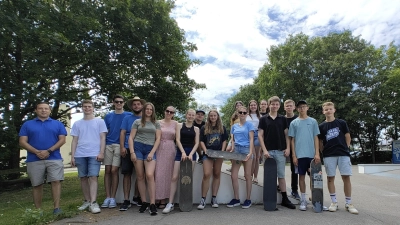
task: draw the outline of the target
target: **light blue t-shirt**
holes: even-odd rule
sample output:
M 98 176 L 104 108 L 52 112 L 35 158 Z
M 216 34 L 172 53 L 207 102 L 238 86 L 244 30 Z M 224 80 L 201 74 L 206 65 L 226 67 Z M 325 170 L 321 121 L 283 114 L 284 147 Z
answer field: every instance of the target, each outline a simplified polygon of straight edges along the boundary
M 107 145 L 116 144 L 120 144 L 120 131 L 122 122 L 125 116 L 130 115 L 132 115 L 132 113 L 123 111 L 125 112 L 118 114 L 117 115 L 114 111 L 110 113 L 105 116 L 104 120 L 106 124 L 108 131 L 106 139 L 106 143 Z
M 300 119 L 299 117 L 291 122 L 289 129 L 289 136 L 295 138 L 295 149 L 297 158 L 314 158 L 315 154 L 314 138 L 320 134 L 318 124 L 314 118 L 308 117 L 305 119 Z
M 100 136 L 101 133 L 107 133 L 107 128 L 105 123 L 103 119 L 95 118 L 90 120 L 86 120 L 82 119 L 75 122 L 71 130 L 71 136 L 78 136 L 78 143 L 74 157 L 96 157 L 100 152 L 101 141 Z
M 254 133 L 255 129 L 252 123 L 248 121 L 247 121 L 241 126 L 240 127 L 240 123 L 237 123 L 232 126 L 231 130 L 231 134 L 233 134 L 235 142 L 235 145 L 246 146 L 250 146 L 250 141 L 249 132 L 252 131 L 253 131 Z

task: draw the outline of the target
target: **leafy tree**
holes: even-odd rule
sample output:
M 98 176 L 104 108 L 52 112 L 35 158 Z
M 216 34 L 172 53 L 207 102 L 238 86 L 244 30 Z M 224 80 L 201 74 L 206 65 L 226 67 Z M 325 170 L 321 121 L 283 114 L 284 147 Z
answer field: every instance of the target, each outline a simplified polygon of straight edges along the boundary
M 185 109 L 192 98 L 191 92 L 196 89 L 205 88 L 205 84 L 198 84 L 187 76 L 188 69 L 199 61 L 190 59 L 188 52 L 195 51 L 197 46 L 186 41 L 183 30 L 179 28 L 175 20 L 169 16 L 174 4 L 170 1 L 123 0 L 119 1 L 106 0 L 92 1 L 32 0 L 34 1 L 17 0 L 13 1 L 0 1 L 0 72 L 1 76 L 0 93 L 0 115 L 2 119 L 0 126 L 1 145 L 0 154 L 1 168 L 19 168 L 18 132 L 24 121 L 33 117 L 35 105 L 38 101 L 48 101 L 52 106 L 52 118 L 58 119 L 69 114 L 70 110 L 79 107 L 79 102 L 83 99 L 93 98 L 99 106 L 106 105 L 107 99 L 118 93 L 133 96 L 137 95 L 155 104 L 158 115 L 168 105 L 174 105 L 179 109 Z M 58 110 L 63 102 L 68 106 L 66 110 Z

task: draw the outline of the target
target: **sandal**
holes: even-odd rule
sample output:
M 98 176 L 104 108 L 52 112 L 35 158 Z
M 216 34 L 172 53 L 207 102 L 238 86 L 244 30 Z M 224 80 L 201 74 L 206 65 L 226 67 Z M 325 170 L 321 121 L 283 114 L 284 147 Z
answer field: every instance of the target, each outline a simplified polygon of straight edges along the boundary
M 253 178 L 253 181 L 251 181 L 255 184 L 258 184 L 258 179 L 257 178 Z

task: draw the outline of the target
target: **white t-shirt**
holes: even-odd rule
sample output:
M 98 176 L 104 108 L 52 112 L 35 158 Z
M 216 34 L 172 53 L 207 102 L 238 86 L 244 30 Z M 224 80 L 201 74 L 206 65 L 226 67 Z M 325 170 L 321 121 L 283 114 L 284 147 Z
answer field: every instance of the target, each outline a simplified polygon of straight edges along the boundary
M 251 114 L 251 116 L 249 115 L 247 115 L 246 120 L 247 121 L 251 122 L 256 130 L 258 130 L 259 121 L 259 117 L 258 119 L 257 114 Z
M 74 157 L 96 157 L 100 152 L 101 141 L 100 136 L 101 133 L 107 133 L 108 131 L 105 123 L 103 119 L 95 118 L 90 120 L 86 120 L 82 119 L 75 122 L 71 130 L 71 136 L 78 136 L 78 143 Z

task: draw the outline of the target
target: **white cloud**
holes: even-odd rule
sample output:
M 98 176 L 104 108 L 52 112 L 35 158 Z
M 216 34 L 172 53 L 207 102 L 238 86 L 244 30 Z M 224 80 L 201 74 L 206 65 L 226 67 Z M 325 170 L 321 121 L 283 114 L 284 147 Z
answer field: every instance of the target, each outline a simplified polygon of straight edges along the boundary
M 256 76 L 258 69 L 266 62 L 266 51 L 271 45 L 275 45 L 284 41 L 288 34 L 303 32 L 311 36 L 327 34 L 331 30 L 340 31 L 348 29 L 375 45 L 387 45 L 392 41 L 400 41 L 400 22 L 398 18 L 400 13 L 400 1 L 391 1 L 387 0 L 377 1 L 359 0 L 347 1 L 300 1 L 296 0 L 288 1 L 271 0 L 267 1 L 249 1 L 233 0 L 229 1 L 209 0 L 176 0 L 176 8 L 171 15 L 176 18 L 178 25 L 187 32 L 193 32 L 198 35 L 190 35 L 189 41 L 194 42 L 199 49 L 193 55 L 197 58 L 204 58 L 206 63 L 192 68 L 189 72 L 189 76 L 198 82 L 207 84 L 207 90 L 200 90 L 193 93 L 196 100 L 205 104 L 223 105 L 225 97 L 233 94 L 241 85 L 253 82 L 249 75 Z M 214 59 L 207 62 L 208 57 Z

